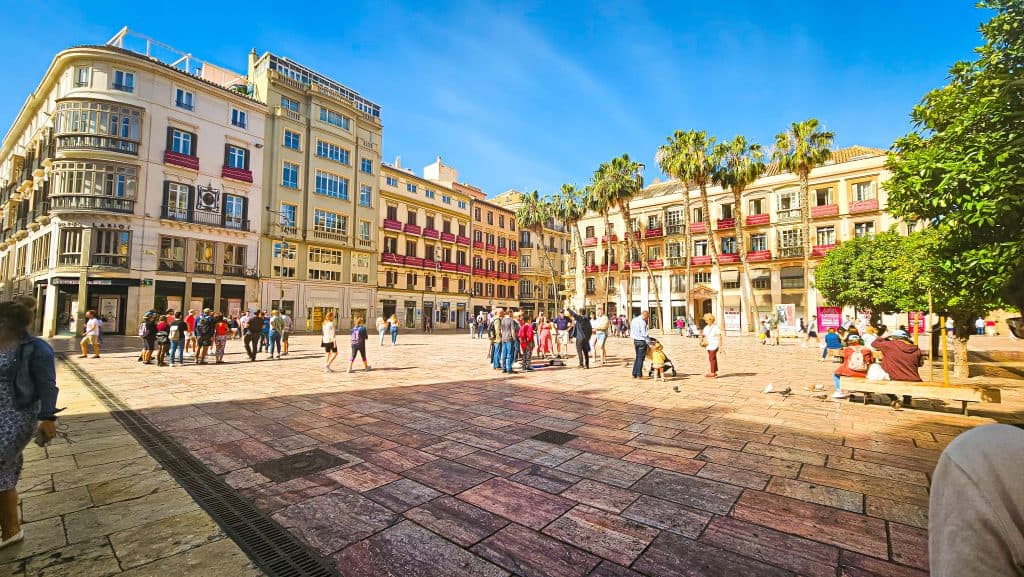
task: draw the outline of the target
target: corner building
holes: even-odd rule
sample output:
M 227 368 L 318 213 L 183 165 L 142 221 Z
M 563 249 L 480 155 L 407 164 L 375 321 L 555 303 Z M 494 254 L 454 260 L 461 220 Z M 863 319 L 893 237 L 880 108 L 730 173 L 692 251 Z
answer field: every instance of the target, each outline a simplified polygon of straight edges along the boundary
M 471 209 L 472 215 L 472 295 L 471 308 L 474 315 L 483 310 L 493 310 L 496 306 L 507 310 L 520 308 L 516 297 L 519 274 L 517 262 L 519 248 L 516 233 L 517 226 L 514 212 L 486 199 L 486 194 L 480 189 L 467 184 L 454 183 L 455 189 L 463 190 L 472 197 Z
M 45 336 L 80 333 L 88 309 L 96 309 L 105 320 L 106 333 L 133 333 L 145 311 L 209 307 L 233 315 L 257 298 L 256 262 L 259 221 L 249 216 L 262 205 L 264 105 L 246 94 L 244 77 L 179 53 L 181 58 L 168 65 L 148 54 L 123 48 L 137 38 L 124 28 L 108 45 L 75 47 L 58 53 L 4 138 L 0 156 L 0 300 L 26 294 L 39 300 L 35 330 Z
M 373 318 L 376 314 L 379 190 L 382 127 L 379 106 L 343 85 L 293 61 L 269 52 L 259 56 L 254 52 L 249 55 L 248 81 L 256 98 L 267 103 L 266 144 L 264 173 L 266 202 L 263 208 L 260 269 L 260 303 L 265 307 L 280 308 L 292 316 L 297 330 L 318 331 L 327 312 L 335 312 L 339 328 L 350 327 L 354 317 Z

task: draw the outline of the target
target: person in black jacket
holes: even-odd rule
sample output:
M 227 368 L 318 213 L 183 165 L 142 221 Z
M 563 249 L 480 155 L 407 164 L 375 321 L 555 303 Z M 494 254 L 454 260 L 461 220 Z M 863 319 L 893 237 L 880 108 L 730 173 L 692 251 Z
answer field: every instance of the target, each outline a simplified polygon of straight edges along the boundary
M 247 324 L 244 339 L 246 351 L 251 361 L 255 361 L 259 346 L 263 330 L 264 324 L 266 320 L 262 311 L 256 311 L 250 318 Z
M 24 450 L 34 435 L 38 436 L 37 443 L 46 444 L 56 435 L 56 402 L 58 394 L 56 383 L 54 352 L 46 342 L 29 334 L 28 327 L 33 319 L 34 300 L 20 299 L 0 304 L 0 530 L 0 549 L 23 540 L 24 536 L 19 518 L 16 486 L 22 470 Z
M 566 309 L 565 314 L 570 315 L 573 319 L 572 335 L 575 339 L 576 347 L 580 368 L 589 369 L 590 355 L 590 338 L 592 334 L 592 327 L 589 318 L 584 315 L 580 315 L 570 309 Z

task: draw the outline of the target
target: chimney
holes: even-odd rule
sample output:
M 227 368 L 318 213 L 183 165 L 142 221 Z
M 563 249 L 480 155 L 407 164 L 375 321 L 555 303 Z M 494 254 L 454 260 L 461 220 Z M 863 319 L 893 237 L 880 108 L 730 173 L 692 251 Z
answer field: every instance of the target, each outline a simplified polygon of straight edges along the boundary
M 400 155 L 396 155 L 394 163 L 394 168 L 401 168 L 401 159 Z

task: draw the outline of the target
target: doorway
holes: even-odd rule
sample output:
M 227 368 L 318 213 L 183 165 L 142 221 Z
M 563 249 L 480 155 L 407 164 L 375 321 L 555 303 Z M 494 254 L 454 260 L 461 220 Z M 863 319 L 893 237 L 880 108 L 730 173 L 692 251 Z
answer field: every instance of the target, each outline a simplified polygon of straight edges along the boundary
M 416 326 L 415 320 L 416 316 L 416 302 L 407 300 L 404 303 L 405 316 L 404 325 L 409 328 L 412 328 Z
M 428 324 L 427 319 L 432 321 L 433 317 L 433 303 L 427 302 L 423 302 L 423 317 L 424 321 L 423 326 L 424 331 L 426 331 Z

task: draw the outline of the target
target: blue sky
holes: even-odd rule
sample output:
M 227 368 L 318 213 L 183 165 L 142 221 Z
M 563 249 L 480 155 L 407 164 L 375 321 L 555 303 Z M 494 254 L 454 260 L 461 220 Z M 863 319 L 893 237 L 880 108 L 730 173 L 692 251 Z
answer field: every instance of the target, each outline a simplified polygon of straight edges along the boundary
M 976 28 L 989 16 L 970 0 L 825 2 L 747 1 L 464 3 L 394 2 L 208 3 L 202 8 L 98 1 L 70 3 L 0 1 L 0 46 L 8 57 L 5 88 L 0 94 L 0 130 L 5 132 L 30 91 L 35 88 L 54 53 L 69 45 L 103 43 L 124 25 L 218 65 L 243 71 L 251 47 L 287 56 L 340 81 L 382 105 L 385 160 L 401 155 L 403 165 L 419 170 L 439 155 L 460 170 L 460 179 L 494 194 L 512 188 L 553 193 L 563 182 L 585 183 L 599 163 L 624 152 L 648 165 L 647 178 L 661 176 L 653 160 L 655 150 L 673 130 L 697 128 L 726 139 L 740 133 L 765 144 L 790 122 L 816 116 L 837 134 L 837 145 L 860 144 L 884 148 L 909 129 L 908 112 L 926 91 L 944 83 L 950 63 L 972 57 L 972 49 L 982 42 Z

